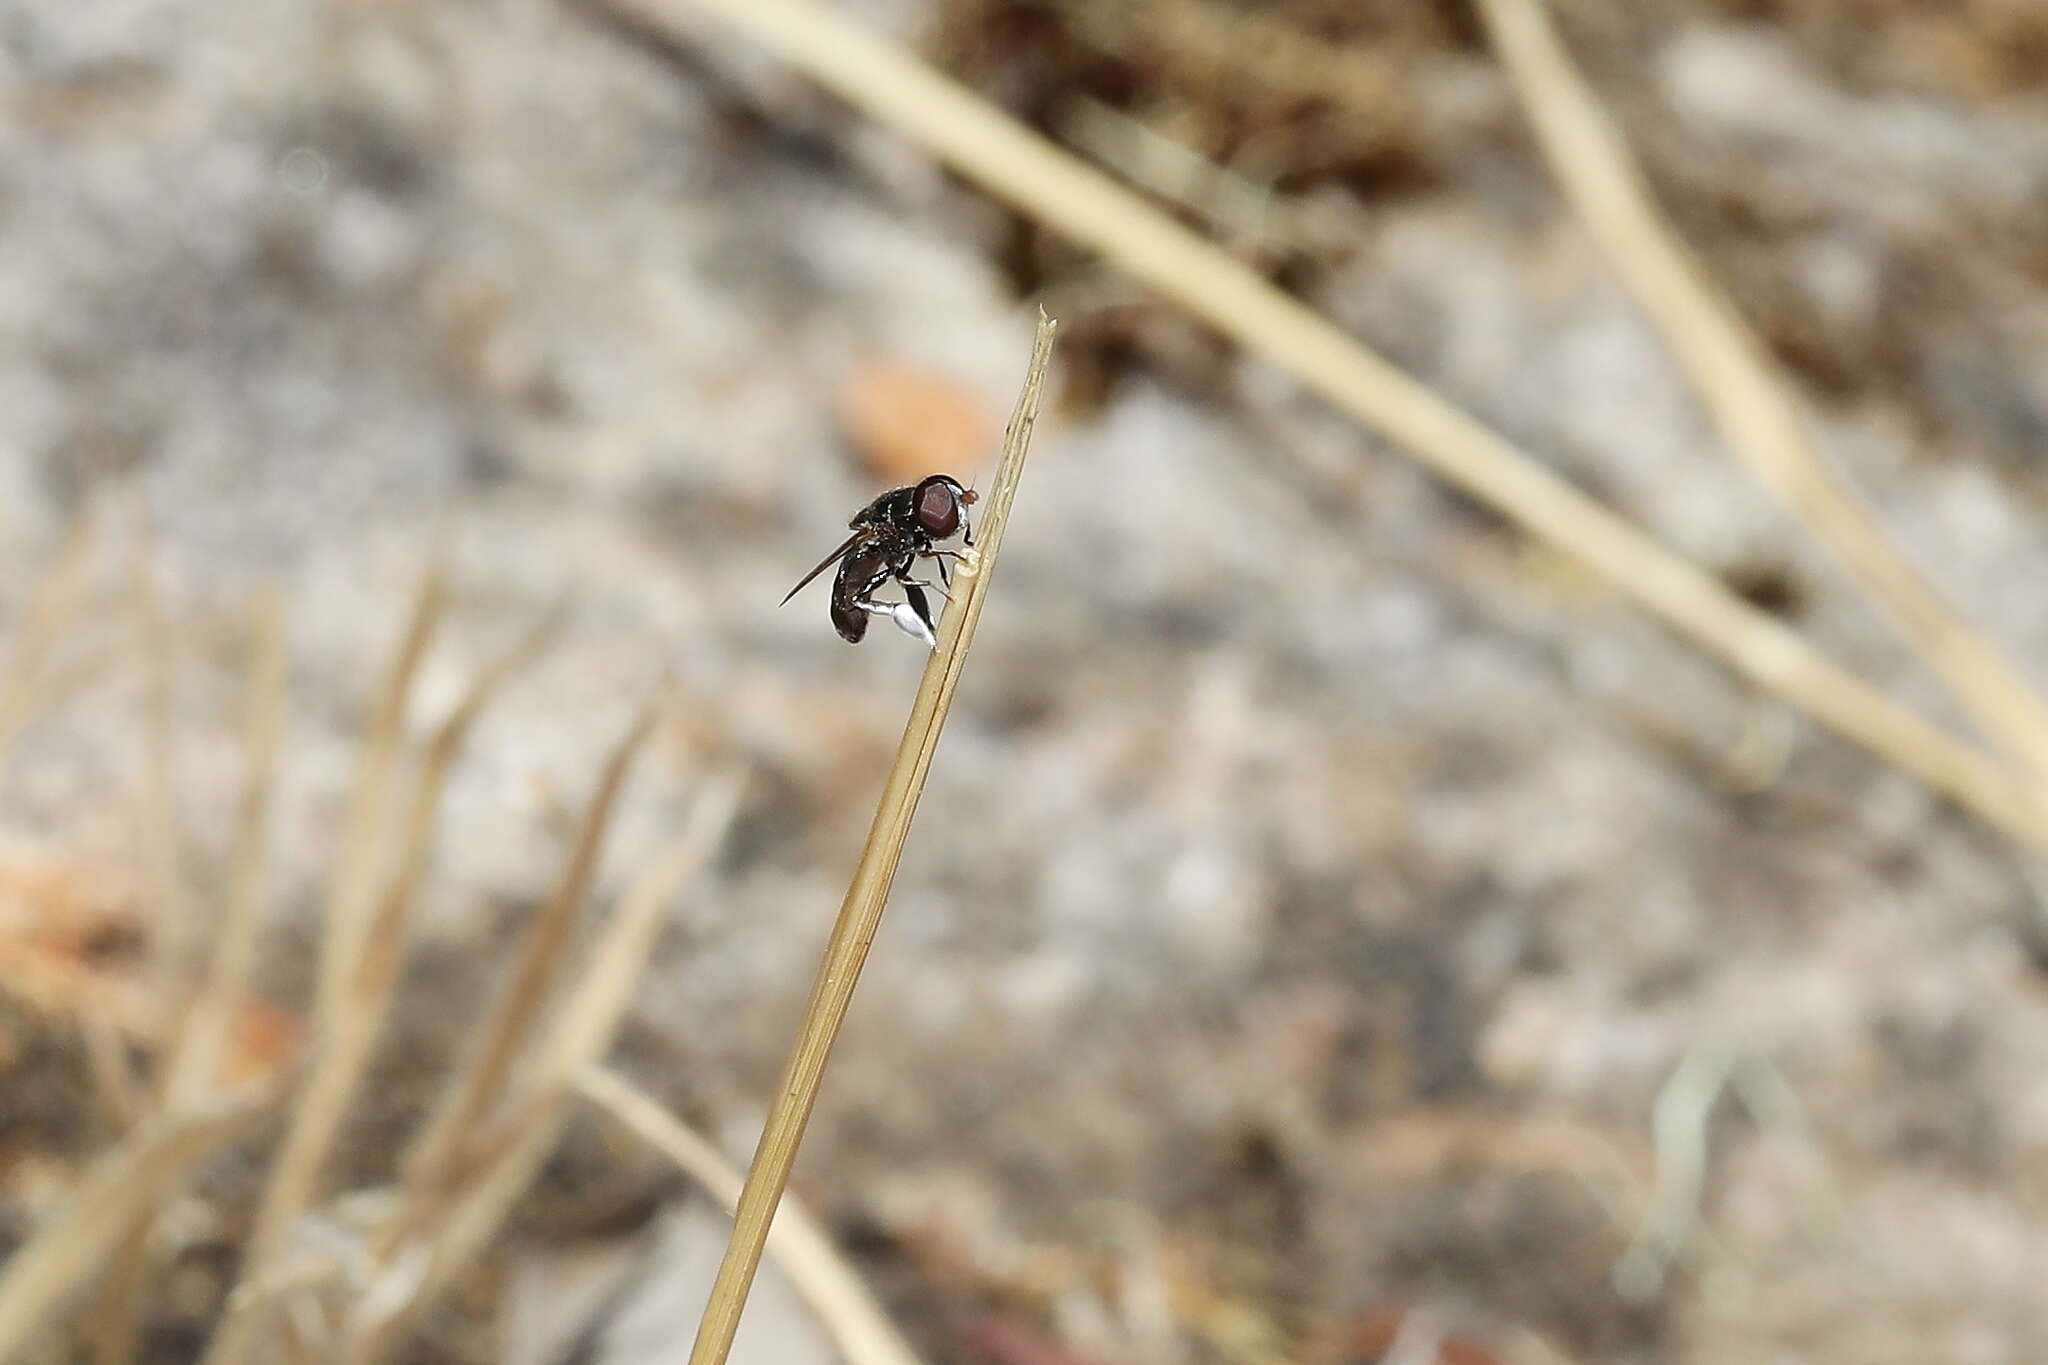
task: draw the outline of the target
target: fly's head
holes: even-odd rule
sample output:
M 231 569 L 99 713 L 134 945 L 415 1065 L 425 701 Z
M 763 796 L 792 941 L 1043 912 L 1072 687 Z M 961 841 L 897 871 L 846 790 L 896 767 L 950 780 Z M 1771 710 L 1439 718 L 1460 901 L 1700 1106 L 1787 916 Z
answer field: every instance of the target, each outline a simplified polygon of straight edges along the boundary
M 978 494 L 947 475 L 930 475 L 915 486 L 911 508 L 912 516 L 917 528 L 933 541 L 947 539 L 967 528 L 966 508 L 978 500 Z

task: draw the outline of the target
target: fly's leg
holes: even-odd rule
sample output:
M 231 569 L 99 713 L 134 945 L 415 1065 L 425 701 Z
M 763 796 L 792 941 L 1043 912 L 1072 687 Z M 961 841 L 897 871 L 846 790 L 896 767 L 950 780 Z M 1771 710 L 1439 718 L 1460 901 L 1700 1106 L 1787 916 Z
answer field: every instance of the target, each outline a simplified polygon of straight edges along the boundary
M 918 581 L 905 579 L 903 583 L 906 598 L 923 628 L 921 632 L 911 631 L 935 648 L 934 624 L 929 601 Z M 902 619 L 897 617 L 899 626 L 903 625 Z
M 930 648 L 935 648 L 936 641 L 929 615 L 929 606 L 918 587 L 906 586 L 906 596 L 914 596 L 915 601 L 889 602 L 863 596 L 855 599 L 855 605 L 869 614 L 890 619 L 905 633 L 923 641 Z
M 948 589 L 950 585 L 950 571 L 947 563 L 947 559 L 960 560 L 967 557 L 962 551 L 950 549 L 933 549 L 925 552 L 926 556 L 934 560 L 942 582 Z M 972 544 L 971 539 L 968 544 Z

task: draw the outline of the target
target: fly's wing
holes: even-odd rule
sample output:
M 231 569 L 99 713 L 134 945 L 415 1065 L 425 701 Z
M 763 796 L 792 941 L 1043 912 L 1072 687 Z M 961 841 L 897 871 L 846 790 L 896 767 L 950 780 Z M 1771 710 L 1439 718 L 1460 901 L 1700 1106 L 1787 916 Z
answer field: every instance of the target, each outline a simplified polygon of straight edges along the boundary
M 866 532 L 856 531 L 825 557 L 792 588 L 782 601 L 784 605 L 806 586 L 847 554 Z

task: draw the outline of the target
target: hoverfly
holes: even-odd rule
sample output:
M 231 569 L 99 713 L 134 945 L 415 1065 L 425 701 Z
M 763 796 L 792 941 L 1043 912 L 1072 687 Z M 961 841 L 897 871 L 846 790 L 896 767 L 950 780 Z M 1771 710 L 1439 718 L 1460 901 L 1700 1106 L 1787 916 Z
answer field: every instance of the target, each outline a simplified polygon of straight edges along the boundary
M 935 473 L 912 485 L 894 489 L 877 498 L 848 522 L 853 533 L 802 579 L 783 600 L 784 604 L 836 562 L 839 566 L 832 588 L 830 616 L 839 634 L 851 644 L 863 640 L 870 616 L 885 616 L 929 647 L 935 645 L 934 622 L 925 588 L 946 596 L 950 581 L 946 560 L 960 551 L 938 548 L 937 543 L 959 534 L 967 547 L 974 544 L 966 510 L 979 496 L 950 476 Z M 911 576 L 917 559 L 930 558 L 938 568 L 939 584 Z M 876 591 L 892 580 L 902 586 L 906 601 L 892 602 L 876 598 Z

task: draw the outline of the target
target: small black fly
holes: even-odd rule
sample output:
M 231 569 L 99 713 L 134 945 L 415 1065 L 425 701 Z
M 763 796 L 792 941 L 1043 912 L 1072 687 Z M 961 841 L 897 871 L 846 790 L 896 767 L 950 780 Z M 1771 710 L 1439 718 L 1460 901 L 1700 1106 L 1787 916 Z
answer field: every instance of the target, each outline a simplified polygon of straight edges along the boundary
M 839 568 L 832 589 L 830 616 L 839 634 L 851 644 L 863 640 L 870 616 L 884 616 L 929 646 L 935 645 L 934 622 L 925 588 L 947 595 L 950 580 L 946 560 L 960 553 L 936 545 L 958 533 L 967 547 L 974 543 L 965 508 L 977 500 L 976 492 L 947 475 L 933 474 L 913 485 L 895 489 L 878 497 L 848 523 L 853 533 L 811 571 L 783 598 L 784 603 L 836 562 Z M 917 559 L 930 558 L 938 568 L 939 584 L 911 576 Z M 906 601 L 892 602 L 876 598 L 876 591 L 892 580 L 902 586 Z

